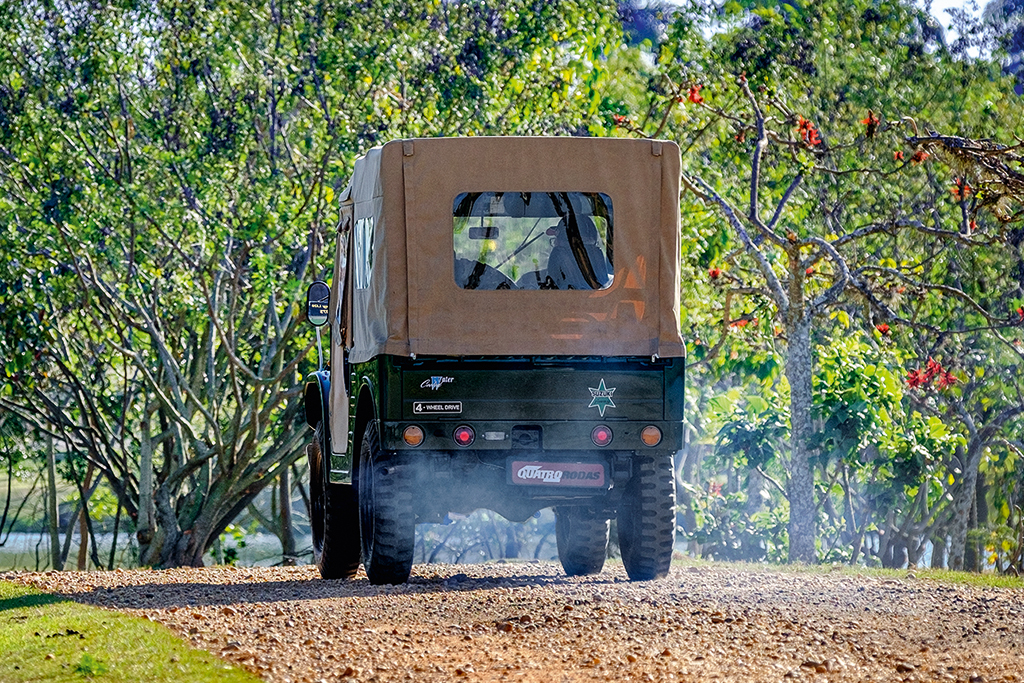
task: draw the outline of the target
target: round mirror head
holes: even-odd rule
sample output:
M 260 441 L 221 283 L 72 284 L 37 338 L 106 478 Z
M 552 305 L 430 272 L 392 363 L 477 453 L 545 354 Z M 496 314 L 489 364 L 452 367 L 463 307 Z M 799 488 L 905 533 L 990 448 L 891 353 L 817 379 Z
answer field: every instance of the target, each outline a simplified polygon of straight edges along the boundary
M 319 327 L 327 323 L 329 315 L 329 309 L 330 287 L 324 282 L 319 280 L 312 283 L 307 291 L 307 296 L 306 309 L 308 321 L 315 327 Z

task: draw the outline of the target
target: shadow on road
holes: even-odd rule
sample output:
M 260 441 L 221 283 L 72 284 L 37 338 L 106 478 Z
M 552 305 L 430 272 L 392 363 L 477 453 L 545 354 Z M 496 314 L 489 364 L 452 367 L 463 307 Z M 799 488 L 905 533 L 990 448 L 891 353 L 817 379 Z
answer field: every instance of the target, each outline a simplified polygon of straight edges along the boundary
M 256 602 L 265 603 L 307 601 L 327 599 L 369 597 L 383 595 L 408 595 L 479 591 L 489 591 L 502 588 L 540 587 L 573 584 L 595 587 L 623 582 L 620 578 L 596 576 L 574 578 L 553 574 L 535 574 L 518 577 L 470 577 L 460 572 L 446 577 L 411 577 L 407 584 L 396 586 L 373 586 L 363 575 L 351 580 L 323 580 L 265 581 L 243 578 L 235 583 L 168 583 L 158 582 L 109 588 L 97 587 L 88 591 L 64 594 L 62 597 L 89 604 L 118 609 L 160 609 L 208 606 L 225 606 Z

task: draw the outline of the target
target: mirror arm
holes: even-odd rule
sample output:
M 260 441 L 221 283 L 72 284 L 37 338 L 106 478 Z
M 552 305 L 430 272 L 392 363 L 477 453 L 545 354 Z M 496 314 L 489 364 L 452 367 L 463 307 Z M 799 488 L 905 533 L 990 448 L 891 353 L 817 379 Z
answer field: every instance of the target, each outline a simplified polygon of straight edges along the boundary
M 324 361 L 322 347 L 321 335 L 319 326 L 315 327 L 317 344 L 318 358 L 318 371 L 322 371 L 324 368 Z

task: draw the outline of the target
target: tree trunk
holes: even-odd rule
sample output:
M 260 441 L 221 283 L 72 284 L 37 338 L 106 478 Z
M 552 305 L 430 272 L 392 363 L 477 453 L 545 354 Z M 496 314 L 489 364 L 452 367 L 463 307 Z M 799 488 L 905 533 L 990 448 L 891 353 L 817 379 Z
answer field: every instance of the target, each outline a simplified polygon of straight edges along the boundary
M 291 489 L 291 482 L 290 471 L 288 467 L 282 467 L 279 481 L 280 522 L 281 526 L 282 562 L 283 566 L 294 566 L 296 562 L 296 544 L 292 518 Z
M 89 528 L 88 519 L 89 511 L 87 498 L 83 498 L 82 503 L 82 513 L 79 518 L 79 522 L 80 545 L 78 550 L 77 563 L 77 571 L 85 571 L 87 564 L 89 544 Z M 89 492 L 94 472 L 94 465 L 90 463 L 86 473 L 82 491 Z
M 765 480 L 758 469 L 751 467 L 748 471 L 747 494 L 747 501 L 745 507 L 745 514 L 749 517 L 762 510 L 764 506 L 764 499 L 762 495 L 766 484 Z
M 71 543 L 74 534 L 74 530 L 78 523 L 81 510 L 81 497 L 68 521 L 66 528 L 63 544 L 60 551 L 59 566 L 63 569 L 69 556 Z
M 982 475 L 975 480 L 974 489 L 974 522 L 970 527 L 982 532 L 982 536 L 974 540 L 970 545 L 974 555 L 970 564 L 966 560 L 964 564 L 972 571 L 983 571 L 986 563 L 985 550 L 985 533 L 988 529 L 988 483 Z
M 974 502 L 971 506 L 968 522 L 968 538 L 965 543 L 964 550 L 963 570 L 971 572 L 981 572 L 981 567 L 979 552 L 979 543 L 977 538 L 970 538 L 972 531 L 979 529 L 977 503 L 977 488 L 975 488 L 975 497 Z
M 59 509 L 56 485 L 56 468 L 54 447 L 52 436 L 47 441 L 46 449 L 47 467 L 47 515 L 49 523 L 51 568 L 58 571 L 63 570 L 62 554 L 59 533 Z
M 812 320 L 801 311 L 793 315 L 787 330 L 789 337 L 785 371 L 790 385 L 791 423 L 791 457 L 788 495 L 790 507 L 789 532 L 789 562 L 815 563 L 816 559 L 815 539 L 816 531 L 816 511 L 814 501 L 813 475 L 810 465 L 809 441 L 812 434 L 811 410 L 812 400 L 812 355 L 810 335 Z
M 930 566 L 934 569 L 944 569 L 946 566 L 946 551 L 947 547 L 944 534 L 943 536 L 933 536 L 932 541 L 933 546 Z
M 114 569 L 116 556 L 116 551 L 118 540 L 120 523 L 122 511 L 122 506 L 120 497 L 119 497 L 115 514 L 110 551 L 107 568 L 110 572 Z
M 950 525 L 949 568 L 953 570 L 963 570 L 965 566 L 966 543 L 970 519 L 976 493 L 976 484 L 983 445 L 980 439 L 975 438 L 968 446 L 964 460 L 962 478 L 953 503 L 954 514 Z
M 139 499 L 138 516 L 136 526 L 136 535 L 140 548 L 140 564 L 145 565 L 154 564 L 155 558 L 150 549 L 155 539 L 155 513 L 153 495 L 153 450 L 150 432 L 149 420 L 147 416 L 140 423 L 140 434 Z
M 690 430 L 686 429 L 687 439 L 682 468 L 681 481 L 699 488 L 700 465 L 703 457 L 703 445 L 692 443 L 689 439 Z M 697 529 L 696 516 L 693 500 L 686 487 L 677 486 L 677 501 L 683 512 L 683 526 L 686 533 L 692 534 Z M 695 540 L 687 540 L 687 552 L 692 557 L 700 557 L 700 546 Z M 618 538 L 614 534 L 613 539 Z
M 518 525 L 513 524 L 509 524 L 507 528 L 507 534 L 504 552 L 504 558 L 519 558 L 522 551 L 522 543 L 517 532 Z

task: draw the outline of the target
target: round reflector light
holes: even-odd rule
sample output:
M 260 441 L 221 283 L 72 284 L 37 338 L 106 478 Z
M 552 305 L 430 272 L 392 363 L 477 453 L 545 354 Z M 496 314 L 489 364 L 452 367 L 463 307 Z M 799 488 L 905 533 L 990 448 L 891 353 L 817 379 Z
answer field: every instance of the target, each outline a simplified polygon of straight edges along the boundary
M 413 447 L 419 446 L 424 441 L 424 430 L 420 427 L 416 425 L 408 425 L 403 432 L 403 438 L 406 444 Z
M 612 431 L 608 426 L 600 425 L 593 429 L 592 434 L 592 439 L 595 445 L 601 447 L 606 446 L 611 443 L 613 436 Z
M 662 432 L 657 426 L 651 425 L 647 425 L 641 432 L 640 436 L 643 443 L 649 447 L 653 447 L 659 444 L 662 439 Z
M 475 441 L 475 433 L 472 428 L 466 425 L 461 425 L 454 430 L 453 438 L 457 445 L 464 447 L 470 446 Z

